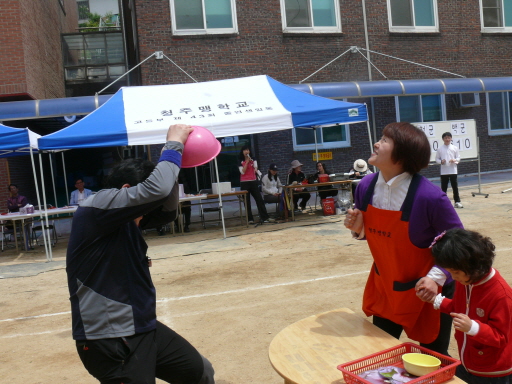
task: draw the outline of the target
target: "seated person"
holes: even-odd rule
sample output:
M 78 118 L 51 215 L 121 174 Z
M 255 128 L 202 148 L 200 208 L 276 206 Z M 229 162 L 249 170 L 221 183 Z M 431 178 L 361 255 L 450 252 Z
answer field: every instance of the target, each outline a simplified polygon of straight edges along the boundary
M 336 196 L 337 196 L 338 192 L 338 190 L 333 188 L 329 186 L 319 186 L 318 189 L 318 193 L 321 199 L 322 200 L 323 200 L 329 197 Z M 325 174 L 329 175 L 330 173 L 327 169 L 325 164 L 322 162 L 317 162 L 316 167 L 318 172 L 314 174 L 313 179 L 314 181 L 318 181 L 318 178 L 320 174 Z
M 368 167 L 367 163 L 363 159 L 359 159 L 354 162 L 353 167 L 349 172 L 350 175 L 349 178 L 352 179 L 352 197 L 354 198 L 355 191 L 358 183 L 359 183 L 362 178 L 368 174 L 372 174 L 373 173 Z
M 17 185 L 11 183 L 8 188 L 11 195 L 7 201 L 7 208 L 9 212 L 19 212 L 20 208 L 24 207 L 28 204 L 28 200 L 26 197 L 19 194 Z M 29 218 L 24 221 L 24 228 L 25 250 L 33 249 L 29 243 L 30 235 L 30 228 L 33 220 Z M 7 224 L 6 228 L 10 230 L 13 229 L 12 224 Z M 16 223 L 17 227 L 21 229 L 21 225 L 18 220 Z
M 25 196 L 19 195 L 17 185 L 13 184 L 10 184 L 8 188 L 9 192 L 10 192 L 11 196 L 7 201 L 7 208 L 9 212 L 19 212 L 19 209 L 24 206 L 28 204 L 28 200 Z
M 304 173 L 300 170 L 303 164 L 297 160 L 292 161 L 287 180 L 287 185 L 301 184 L 305 177 Z M 301 199 L 300 207 L 302 211 L 306 209 L 306 205 L 311 196 L 304 188 L 295 188 L 294 191 L 299 193 L 293 193 L 293 201 L 294 209 L 297 209 L 299 199 Z
M 269 167 L 267 175 L 264 175 L 261 181 L 262 183 L 262 189 L 264 201 L 267 203 L 279 203 L 282 190 L 282 185 L 280 180 L 278 176 L 278 169 L 276 164 L 272 163 Z
M 75 182 L 75 186 L 77 189 L 71 192 L 70 205 L 79 205 L 88 197 L 92 194 L 92 191 L 88 189 L 84 188 L 85 184 L 83 180 L 84 179 L 78 178 Z

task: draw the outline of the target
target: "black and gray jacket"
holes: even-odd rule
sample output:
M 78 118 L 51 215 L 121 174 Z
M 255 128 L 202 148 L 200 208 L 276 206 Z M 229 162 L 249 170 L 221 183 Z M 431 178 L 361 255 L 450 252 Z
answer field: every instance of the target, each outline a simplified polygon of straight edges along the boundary
M 135 186 L 127 188 L 101 190 L 84 201 L 74 215 L 67 253 L 66 266 L 72 313 L 72 331 L 74 340 L 86 340 L 123 337 L 156 329 L 156 293 L 150 274 L 146 255 L 147 245 L 134 221 L 138 217 L 145 216 L 141 224 L 149 228 L 175 220 L 178 201 L 178 187 L 177 180 L 183 145 L 176 142 L 171 142 L 175 148 L 163 151 L 159 163 L 147 180 Z

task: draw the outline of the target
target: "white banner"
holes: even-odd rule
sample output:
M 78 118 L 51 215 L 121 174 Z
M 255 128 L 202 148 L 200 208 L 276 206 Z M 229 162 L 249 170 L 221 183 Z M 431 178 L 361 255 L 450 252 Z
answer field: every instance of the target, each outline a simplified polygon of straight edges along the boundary
M 293 127 L 291 113 L 284 108 L 276 97 L 265 76 L 257 76 L 244 78 L 199 83 L 157 86 L 129 87 L 123 89 L 123 95 L 125 122 L 127 129 L 129 145 L 137 145 L 149 142 L 163 142 L 167 130 L 170 125 L 179 123 L 202 126 L 213 132 L 216 137 L 221 137 L 244 134 L 244 128 L 250 128 L 251 133 L 267 132 L 282 129 L 289 129 Z

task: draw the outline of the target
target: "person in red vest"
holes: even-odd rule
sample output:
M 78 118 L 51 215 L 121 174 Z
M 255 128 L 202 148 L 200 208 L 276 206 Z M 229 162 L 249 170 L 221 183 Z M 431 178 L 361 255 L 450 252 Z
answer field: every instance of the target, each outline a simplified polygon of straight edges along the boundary
M 431 305 L 418 299 L 416 287 L 422 287 L 418 295 L 423 300 L 431 300 L 442 290 L 444 296 L 453 297 L 454 283 L 448 272 L 434 265 L 429 247 L 435 237 L 445 230 L 462 226 L 461 221 L 446 195 L 440 189 L 417 172 L 428 166 L 430 158 L 430 145 L 424 132 L 407 122 L 390 123 L 384 128 L 381 139 L 375 145 L 368 163 L 378 168 L 379 172 L 365 176 L 360 182 L 355 192 L 355 208 L 348 210 L 344 225 L 353 231 L 353 235 L 359 239 L 366 239 L 374 260 L 364 292 L 363 309 L 367 316 L 372 316 L 375 325 L 398 339 L 404 330 L 409 338 L 420 342 L 424 347 L 447 355 L 451 332 L 451 317 L 434 310 Z

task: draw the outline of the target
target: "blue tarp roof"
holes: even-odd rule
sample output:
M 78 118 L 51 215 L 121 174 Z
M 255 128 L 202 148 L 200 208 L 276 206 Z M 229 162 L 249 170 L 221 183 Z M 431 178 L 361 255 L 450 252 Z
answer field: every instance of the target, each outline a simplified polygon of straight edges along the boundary
M 220 137 L 267 132 L 298 127 L 310 127 L 354 123 L 367 121 L 367 110 L 364 104 L 343 102 L 324 98 L 296 90 L 265 75 L 242 78 L 189 84 L 131 87 L 124 87 L 98 109 L 74 124 L 57 132 L 39 138 L 39 148 L 46 150 L 134 145 L 158 144 L 163 142 L 169 125 L 179 123 L 204 126 L 213 132 L 216 137 Z
M 23 155 L 30 153 L 30 146 L 35 151 L 37 151 L 37 147 L 36 143 L 39 136 L 28 129 L 14 128 L 5 126 L 0 124 L 0 157 Z

